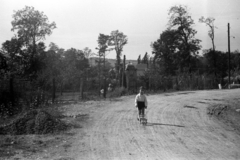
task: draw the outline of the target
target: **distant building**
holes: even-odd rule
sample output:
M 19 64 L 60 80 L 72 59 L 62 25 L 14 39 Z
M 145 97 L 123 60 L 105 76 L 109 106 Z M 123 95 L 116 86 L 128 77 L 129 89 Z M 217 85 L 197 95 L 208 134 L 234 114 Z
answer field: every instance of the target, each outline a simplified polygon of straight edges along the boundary
M 127 63 L 129 64 L 126 64 L 125 72 L 127 85 L 127 89 L 129 90 L 136 91 L 137 87 L 137 82 L 136 84 L 137 78 L 137 74 L 136 70 L 137 71 L 135 67 L 132 63 Z
M 98 59 L 100 58 L 96 57 L 91 57 L 90 59 L 89 57 L 89 62 L 90 66 L 97 66 L 98 64 Z M 106 62 L 107 60 L 111 65 L 113 68 L 115 66 L 116 60 L 117 59 L 110 59 L 106 58 Z M 134 66 L 137 64 L 137 60 L 126 60 L 125 64 L 126 62 L 126 64 L 131 62 Z
M 143 76 L 145 71 L 147 71 L 147 64 L 137 64 L 137 60 L 126 60 L 125 65 L 126 63 L 126 67 L 129 64 L 133 65 L 137 70 L 137 76 Z M 100 58 L 96 57 L 91 57 L 90 59 L 89 57 L 89 62 L 90 66 L 97 66 L 98 64 L 98 59 Z M 106 61 L 110 63 L 112 67 L 114 67 L 116 62 L 116 59 L 110 59 L 106 58 Z
M 137 70 L 137 74 L 138 78 L 139 76 L 143 76 L 145 72 L 146 70 L 147 72 L 147 64 L 136 64 L 136 66 L 135 66 Z

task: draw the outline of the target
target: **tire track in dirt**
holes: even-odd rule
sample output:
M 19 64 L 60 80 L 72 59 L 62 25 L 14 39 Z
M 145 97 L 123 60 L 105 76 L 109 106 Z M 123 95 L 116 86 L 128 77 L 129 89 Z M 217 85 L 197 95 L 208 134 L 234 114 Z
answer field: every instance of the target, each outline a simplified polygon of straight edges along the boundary
M 196 100 L 192 99 L 191 98 L 191 103 L 198 108 L 197 110 L 191 109 L 185 110 L 185 111 L 181 113 L 181 116 L 185 114 L 185 118 L 180 119 L 179 121 L 181 121 L 185 123 L 189 123 L 190 124 L 188 125 L 193 127 L 189 127 L 188 133 L 183 134 L 187 134 L 189 138 L 185 140 L 190 142 L 191 146 L 195 146 L 197 145 L 199 147 L 191 147 L 196 149 L 195 150 L 199 151 L 199 153 L 197 152 L 198 157 L 213 157 L 217 159 L 229 159 L 230 156 L 231 158 L 231 153 L 229 151 L 226 147 L 222 147 L 226 144 L 225 142 L 219 134 L 218 132 L 222 130 L 219 125 L 218 125 L 209 119 L 208 115 L 206 113 L 206 105 L 200 105 L 196 103 Z M 209 127 L 213 127 L 212 128 L 214 132 L 209 132 Z M 186 121 L 186 120 L 188 116 L 189 120 L 190 121 Z M 238 149 L 240 148 L 235 145 L 235 149 L 237 147 Z
M 121 159 L 133 160 L 138 159 L 187 159 L 191 160 L 206 159 L 240 159 L 238 152 L 240 149 L 240 136 L 236 135 L 232 132 L 228 131 L 219 124 L 212 120 L 206 113 L 206 109 L 209 103 L 199 103 L 208 100 L 210 94 L 212 99 L 217 98 L 224 99 L 224 97 L 230 95 L 224 95 L 216 91 L 201 91 L 190 94 L 179 94 L 175 93 L 166 95 L 154 95 L 148 96 L 149 105 L 147 111 L 148 122 L 147 126 L 140 125 L 136 118 L 137 118 L 137 109 L 133 106 L 134 102 L 134 96 L 125 97 L 119 102 L 113 102 L 101 109 L 96 117 L 96 121 L 92 128 L 88 131 L 90 135 L 89 139 L 90 143 L 91 159 L 112 159 L 116 160 Z M 231 95 L 239 94 L 239 90 L 231 90 Z
M 151 129 L 152 136 L 154 137 L 154 144 L 158 149 L 159 150 L 156 155 L 156 157 L 158 157 L 161 159 L 168 159 L 171 157 L 171 153 L 168 150 L 169 146 L 165 145 L 167 141 L 168 137 L 168 133 L 164 131 L 167 126 L 165 122 L 163 120 L 163 113 L 166 111 L 168 104 L 162 103 L 160 106 L 159 103 L 155 103 L 148 108 L 150 108 L 149 113 L 149 114 L 151 117 L 149 120 L 151 126 L 151 122 L 153 124 L 150 129 Z
M 164 107 L 161 118 L 161 122 L 164 126 L 163 130 L 162 130 L 158 132 L 163 132 L 165 141 L 164 140 L 164 145 L 168 153 L 170 153 L 168 158 L 170 159 L 173 158 L 181 158 L 183 154 L 184 155 L 187 155 L 189 150 L 187 146 L 180 136 L 178 136 L 181 132 L 187 126 L 180 125 L 180 121 L 176 122 L 175 118 L 179 116 L 179 109 L 176 105 L 176 104 L 177 103 L 170 101 L 168 96 L 165 102 L 164 100 Z M 189 159 L 193 159 L 190 154 L 188 157 Z M 175 112 L 172 111 L 174 110 Z

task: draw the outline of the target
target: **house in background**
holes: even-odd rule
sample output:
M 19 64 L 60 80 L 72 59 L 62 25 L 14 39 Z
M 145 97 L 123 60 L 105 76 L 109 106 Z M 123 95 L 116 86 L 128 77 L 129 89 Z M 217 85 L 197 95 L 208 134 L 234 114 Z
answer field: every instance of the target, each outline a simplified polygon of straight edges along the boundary
M 138 76 L 143 76 L 145 71 L 147 71 L 147 64 L 137 64 L 137 60 L 126 60 L 125 65 L 126 63 L 125 69 L 127 65 L 130 64 L 131 64 L 136 68 L 137 72 L 137 76 L 140 77 Z M 90 59 L 89 57 L 89 62 L 90 66 L 94 66 L 98 65 L 98 59 L 100 58 L 96 57 L 91 57 Z M 106 61 L 109 62 L 112 67 L 114 67 L 116 62 L 116 59 L 107 59 L 106 57 Z
M 139 76 L 143 76 L 145 72 L 146 70 L 147 72 L 147 64 L 136 64 L 135 67 L 137 70 L 137 74 L 138 78 Z
M 98 65 L 98 59 L 100 58 L 96 57 L 91 57 L 90 56 L 89 61 L 90 66 L 94 66 Z M 116 62 L 116 59 L 110 59 L 106 58 L 106 61 L 110 63 L 112 67 L 114 67 Z M 136 66 L 137 62 L 137 60 L 126 60 L 125 64 L 126 62 L 126 64 L 131 63 L 135 66 Z

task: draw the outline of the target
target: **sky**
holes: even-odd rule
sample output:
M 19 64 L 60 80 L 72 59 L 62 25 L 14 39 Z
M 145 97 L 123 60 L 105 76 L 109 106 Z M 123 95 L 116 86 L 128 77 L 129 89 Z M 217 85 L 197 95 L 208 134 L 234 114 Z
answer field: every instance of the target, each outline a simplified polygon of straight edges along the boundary
M 12 38 L 16 33 L 11 31 L 12 26 L 11 23 L 14 11 L 20 10 L 27 6 L 32 6 L 37 10 L 43 12 L 48 18 L 50 22 L 55 22 L 57 27 L 50 36 L 46 36 L 44 42 L 47 47 L 52 42 L 56 44 L 61 48 L 66 50 L 71 48 L 82 49 L 86 47 L 90 48 L 95 53 L 97 53 L 96 47 L 98 47 L 97 40 L 100 33 L 110 35 L 111 31 L 118 30 L 128 36 L 128 42 L 123 48 L 122 55 L 126 55 L 126 59 L 131 59 L 136 60 L 140 54 L 142 58 L 146 52 L 152 57 L 152 52 L 151 43 L 157 40 L 162 32 L 167 29 L 167 25 L 169 18 L 168 12 L 170 8 L 175 5 L 186 5 L 195 23 L 193 27 L 197 32 L 195 37 L 201 40 L 202 50 L 211 48 L 212 44 L 208 34 L 209 27 L 204 24 L 197 22 L 201 16 L 208 17 L 213 17 L 216 19 L 214 24 L 217 28 L 215 31 L 215 43 L 216 49 L 224 52 L 228 50 L 227 29 L 227 24 L 230 23 L 230 37 L 231 51 L 240 50 L 240 0 L 234 0 L 153 0 L 16 0 L 0 0 L 0 44 Z M 112 51 L 107 54 L 107 58 L 116 58 L 116 52 Z

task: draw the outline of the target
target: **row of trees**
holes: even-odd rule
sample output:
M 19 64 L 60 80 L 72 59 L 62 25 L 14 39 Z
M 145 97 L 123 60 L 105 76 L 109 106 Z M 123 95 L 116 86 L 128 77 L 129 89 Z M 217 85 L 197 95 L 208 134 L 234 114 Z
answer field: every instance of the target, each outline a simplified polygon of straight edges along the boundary
M 239 83 L 240 76 L 240 54 L 238 50 L 230 53 L 230 67 L 228 61 L 229 57 L 227 53 L 216 50 L 215 41 L 215 27 L 214 23 L 215 19 L 211 17 L 207 18 L 203 17 L 203 16 L 199 18 L 199 23 L 203 23 L 209 28 L 208 35 L 211 40 L 212 48 L 203 50 L 203 54 L 199 55 L 199 51 L 202 47 L 200 44 L 201 40 L 197 39 L 195 36 L 197 32 L 193 27 L 195 23 L 191 17 L 187 6 L 177 5 L 170 8 L 168 15 L 169 15 L 169 19 L 166 30 L 162 32 L 157 40 L 151 44 L 153 56 L 149 56 L 147 52 L 142 59 L 140 54 L 136 62 L 147 64 L 148 70 L 143 77 L 139 78 L 145 83 L 146 88 L 152 89 L 156 89 L 156 84 L 165 90 L 168 85 L 164 82 L 169 81 L 169 88 L 179 88 L 179 85 L 186 86 L 182 89 L 192 89 L 191 84 L 196 84 L 194 88 L 217 88 L 219 83 L 223 85 L 226 85 L 228 81 L 228 70 L 231 69 L 231 82 Z M 200 87 L 200 80 L 204 87 Z M 204 85 L 207 83 L 211 83 L 211 85 Z
M 27 92 L 37 92 L 39 89 L 47 92 L 52 92 L 52 100 L 54 103 L 56 89 L 63 90 L 70 90 L 81 91 L 83 94 L 83 87 L 87 87 L 88 90 L 94 90 L 96 93 L 96 87 L 99 92 L 99 87 L 102 87 L 102 79 L 107 80 L 107 73 L 111 68 L 110 64 L 106 63 L 103 60 L 106 51 L 115 50 L 117 60 L 115 73 L 119 73 L 119 68 L 121 61 L 121 55 L 123 50 L 123 46 L 127 43 L 127 36 L 117 30 L 113 31 L 108 35 L 100 34 L 97 40 L 98 44 L 98 53 L 93 53 L 92 50 L 87 47 L 81 50 L 73 48 L 65 50 L 54 43 L 50 43 L 47 50 L 44 41 L 47 36 L 51 35 L 56 26 L 56 22 L 49 22 L 48 17 L 43 12 L 39 12 L 32 7 L 27 6 L 21 10 L 14 12 L 13 17 L 12 26 L 11 30 L 16 34 L 11 39 L 4 42 L 0 50 L 0 80 L 2 85 L 0 87 L 0 100 L 1 98 L 0 107 L 0 111 L 3 108 L 14 108 L 18 102 L 17 92 L 22 96 Z M 15 79 L 24 79 L 31 84 L 31 89 L 26 91 L 26 89 L 18 91 L 16 89 Z M 98 66 L 89 66 L 89 58 L 93 56 L 99 56 Z M 30 97 L 35 94 L 29 93 Z M 9 85 L 6 91 L 6 86 L 3 85 Z M 2 83 L 5 81 L 9 81 L 6 83 Z M 25 99 L 33 99 L 28 97 Z M 117 78 L 117 75 L 112 78 Z M 89 82 L 85 84 L 86 80 Z
M 217 51 L 214 41 L 215 36 L 214 31 L 215 28 L 214 23 L 215 19 L 210 17 L 211 18 L 205 18 L 203 17 L 199 18 L 199 22 L 206 24 L 209 28 L 208 34 L 211 40 L 212 44 L 212 48 L 203 51 L 203 55 L 199 55 L 199 50 L 201 49 L 200 40 L 195 37 L 197 31 L 193 28 L 194 22 L 190 15 L 187 6 L 178 5 L 170 8 L 169 13 L 169 18 L 168 25 L 167 29 L 162 32 L 157 40 L 151 44 L 153 50 L 154 60 L 160 67 L 161 74 L 166 76 L 171 75 L 175 76 L 179 73 L 186 72 L 190 74 L 197 72 L 201 74 L 214 75 L 215 79 L 223 79 L 227 74 L 228 65 L 227 62 L 228 56 L 225 52 Z M 235 72 L 239 70 L 239 59 L 240 55 L 238 50 L 231 54 L 231 70 Z M 216 83 L 221 83 L 220 80 Z
M 49 43 L 48 50 L 43 41 L 45 37 L 50 35 L 56 27 L 56 22 L 49 22 L 47 16 L 31 7 L 27 6 L 21 10 L 13 12 L 12 31 L 16 34 L 11 39 L 4 42 L 0 51 L 0 80 L 9 80 L 10 88 L 8 91 L 10 95 L 10 102 L 14 105 L 16 97 L 14 94 L 14 79 L 19 78 L 24 78 L 31 82 L 35 92 L 39 88 L 45 91 L 52 92 L 52 101 L 54 102 L 56 89 L 63 90 L 74 90 L 83 92 L 84 87 L 90 90 L 98 91 L 104 87 L 106 94 L 106 84 L 111 83 L 114 79 L 115 84 L 120 84 L 121 59 L 123 48 L 128 42 L 128 37 L 118 30 L 113 31 L 108 35 L 100 33 L 97 39 L 98 45 L 97 47 L 98 53 L 94 53 L 87 47 L 81 50 L 73 48 L 65 50 L 53 43 Z M 150 69 L 142 79 L 150 85 L 150 82 L 155 83 L 165 76 L 178 76 L 184 73 L 191 75 L 196 73 L 199 75 L 214 75 L 216 81 L 224 78 L 227 74 L 228 65 L 226 60 L 228 55 L 223 52 L 217 51 L 214 42 L 214 18 L 208 18 L 200 17 L 199 22 L 207 25 L 210 29 L 208 34 L 211 39 L 212 44 L 212 48 L 208 50 L 204 50 L 204 54 L 200 57 L 199 50 L 201 49 L 200 40 L 195 37 L 197 31 L 193 28 L 194 22 L 189 13 L 187 7 L 179 5 L 171 7 L 169 11 L 169 18 L 168 27 L 161 33 L 159 38 L 151 44 L 154 56 L 151 59 L 147 52 L 143 58 L 138 57 L 138 63 L 146 63 Z M 238 74 L 239 69 L 240 53 L 237 51 L 231 54 L 231 66 L 232 74 Z M 106 54 L 114 49 L 116 53 L 116 60 L 115 69 L 111 69 L 111 67 L 105 60 Z M 97 66 L 90 66 L 89 59 L 92 55 L 99 57 Z M 2 91 L 0 96 L 6 95 Z

